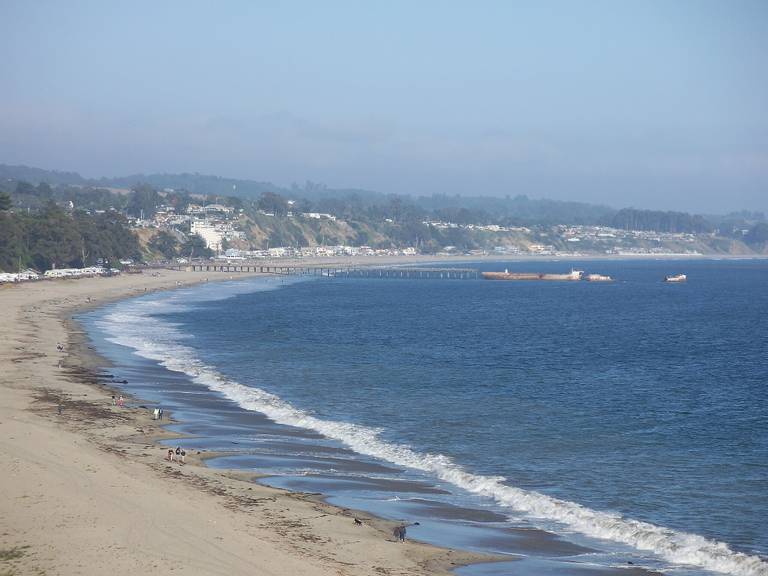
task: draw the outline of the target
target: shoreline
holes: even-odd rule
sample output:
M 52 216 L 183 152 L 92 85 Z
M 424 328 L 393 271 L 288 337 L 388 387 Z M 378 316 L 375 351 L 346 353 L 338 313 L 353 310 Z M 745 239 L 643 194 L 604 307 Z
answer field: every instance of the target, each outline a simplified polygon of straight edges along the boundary
M 230 266 L 237 266 L 241 264 L 273 266 L 298 266 L 302 265 L 315 266 L 353 265 L 368 266 L 387 265 L 398 266 L 412 264 L 474 262 L 547 262 L 570 261 L 660 261 L 743 260 L 768 260 L 768 254 L 747 254 L 743 255 L 727 254 L 570 254 L 555 255 L 523 254 L 494 254 L 472 255 L 457 254 L 451 255 L 378 256 L 352 256 L 295 258 L 269 258 L 261 260 L 227 261 Z M 223 264 L 225 260 L 215 260 L 216 265 Z
M 298 477 L 292 473 L 265 473 L 273 464 L 268 456 L 261 459 L 253 456 L 249 449 L 231 445 L 250 445 L 248 435 L 267 438 L 283 433 L 275 427 L 289 426 L 284 442 L 289 446 L 293 437 L 300 438 L 305 427 L 275 422 L 260 412 L 243 408 L 237 401 L 214 399 L 220 395 L 200 389 L 201 384 L 181 363 L 165 367 L 158 355 L 138 353 L 143 359 L 132 360 L 131 347 L 124 352 L 101 340 L 108 335 L 123 346 L 143 348 L 141 343 L 143 330 L 133 317 L 133 305 L 116 309 L 116 313 L 127 313 L 128 333 L 141 339 L 135 344 L 121 342 L 119 330 L 106 330 L 93 324 L 96 317 L 80 318 L 101 352 L 114 363 L 116 379 L 130 381 L 118 388 L 125 393 L 143 399 L 150 407 L 163 406 L 175 419 L 162 427 L 172 432 L 160 439 L 165 449 L 175 446 L 198 452 L 210 467 L 224 474 L 290 492 L 349 511 L 370 523 L 377 519 L 383 527 L 383 536 L 387 537 L 396 522 L 420 520 L 425 526 L 410 534 L 431 545 L 475 552 L 484 557 L 463 568 L 465 574 L 482 573 L 493 565 L 495 570 L 513 570 L 521 574 L 536 573 L 536 561 L 531 561 L 530 556 L 548 558 L 550 568 L 557 566 L 560 572 L 570 573 L 573 568 L 583 574 L 592 571 L 601 575 L 618 568 L 612 564 L 590 567 L 575 556 L 598 551 L 586 545 L 580 545 L 553 532 L 530 527 L 493 526 L 483 523 L 505 521 L 503 516 L 449 502 L 432 502 L 434 517 L 425 517 L 417 504 L 413 510 L 391 508 L 385 501 L 371 505 L 365 498 L 358 500 L 348 491 L 351 481 L 364 490 L 374 486 L 388 493 L 415 492 L 426 498 L 431 494 L 449 494 L 451 489 L 432 485 L 429 479 L 421 488 L 412 480 L 383 480 L 369 473 L 385 470 L 368 461 L 364 451 L 348 461 L 334 460 L 331 448 L 324 456 L 334 463 L 333 468 L 343 461 L 342 469 L 357 472 L 347 477 L 342 472 L 335 480 L 319 472 L 315 482 L 291 482 Z M 242 437 L 236 432 L 225 432 L 234 442 L 222 442 L 216 427 L 227 429 L 230 425 L 244 428 Z M 273 452 L 274 462 L 289 461 L 295 457 L 293 449 L 285 446 L 286 452 Z M 193 292 L 184 292 L 166 297 L 160 301 L 186 300 L 184 293 L 197 302 Z M 448 519 L 453 517 L 473 522 L 473 527 L 454 524 Z M 636 566 L 631 568 L 636 576 L 649 574 L 649 569 Z M 212 286 L 199 288 L 206 294 L 212 295 Z M 569 562 L 560 559 L 565 556 L 574 556 Z M 627 574 L 627 566 L 620 568 L 622 574 Z M 158 390 L 154 382 L 163 383 Z M 347 486 L 338 492 L 338 486 Z
M 110 569 L 118 573 L 165 573 L 170 568 L 185 574 L 251 574 L 255 569 L 268 574 L 446 574 L 457 566 L 499 560 L 489 555 L 447 549 L 411 541 L 396 546 L 390 534 L 395 523 L 323 503 L 316 495 L 288 492 L 242 479 L 243 474 L 206 468 L 198 454 L 190 454 L 184 466 L 161 460 L 166 447 L 158 442 L 175 437 L 152 420 L 149 408 L 112 406 L 111 395 L 121 393 L 97 373 L 110 363 L 95 351 L 83 329 L 72 317 L 74 313 L 132 296 L 204 282 L 229 280 L 229 273 L 160 271 L 156 275 L 126 275 L 121 277 L 50 281 L 0 288 L 0 301 L 6 321 L 1 329 L 0 364 L 4 369 L 0 384 L 4 400 L 0 409 L 0 447 L 9 457 L 0 463 L 3 529 L 0 536 L 0 568 L 9 573 L 101 574 Z M 63 353 L 56 350 L 58 342 L 64 343 Z M 364 526 L 355 525 L 353 518 L 362 519 Z

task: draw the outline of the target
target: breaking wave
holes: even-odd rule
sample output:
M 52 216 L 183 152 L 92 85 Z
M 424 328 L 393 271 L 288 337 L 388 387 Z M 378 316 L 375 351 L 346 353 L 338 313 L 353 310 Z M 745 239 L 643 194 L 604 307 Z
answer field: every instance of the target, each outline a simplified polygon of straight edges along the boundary
M 475 494 L 490 498 L 498 504 L 529 516 L 559 523 L 569 529 L 591 537 L 610 540 L 629 545 L 639 550 L 651 552 L 670 562 L 738 576 L 768 576 L 768 563 L 759 557 L 732 550 L 727 544 L 700 536 L 636 520 L 614 513 L 594 510 L 576 503 L 508 485 L 503 477 L 473 474 L 449 457 L 441 454 L 420 453 L 405 445 L 388 442 L 380 438 L 381 430 L 350 423 L 319 418 L 262 389 L 232 381 L 198 359 L 193 349 L 181 343 L 185 336 L 175 325 L 151 316 L 154 310 L 168 311 L 169 306 L 177 311 L 183 304 L 167 299 L 163 301 L 139 300 L 122 302 L 98 323 L 112 342 L 134 349 L 138 355 L 158 362 L 167 369 L 187 375 L 195 382 L 221 394 L 245 409 L 262 413 L 278 423 L 312 430 L 340 442 L 357 452 L 426 473 Z

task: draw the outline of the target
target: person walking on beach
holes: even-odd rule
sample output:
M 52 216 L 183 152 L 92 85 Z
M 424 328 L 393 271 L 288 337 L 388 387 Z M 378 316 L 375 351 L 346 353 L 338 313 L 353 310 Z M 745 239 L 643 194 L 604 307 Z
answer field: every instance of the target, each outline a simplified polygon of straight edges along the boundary
M 396 540 L 400 542 L 404 542 L 406 535 L 406 526 L 404 525 L 394 527 L 393 534 Z
M 173 462 L 174 460 L 174 451 L 171 447 L 167 450 L 167 454 L 166 458 L 169 462 Z
M 159 408 L 159 420 L 161 420 L 162 421 L 164 416 L 164 412 L 162 408 Z
M 180 454 L 180 464 L 185 464 L 185 459 L 186 453 L 184 449 L 181 449 Z
M 118 399 L 117 404 L 119 407 L 123 407 L 124 405 L 124 399 L 121 394 Z
M 114 394 L 113 393 L 111 397 L 112 401 L 112 405 L 115 406 L 116 404 L 116 398 Z
M 156 407 L 153 411 L 153 420 L 155 420 L 155 421 L 159 419 L 159 409 L 157 408 Z
M 407 530 L 407 527 L 410 526 L 419 525 L 419 522 L 414 522 L 410 524 L 403 524 L 398 526 L 393 529 L 393 534 L 398 542 L 405 542 Z

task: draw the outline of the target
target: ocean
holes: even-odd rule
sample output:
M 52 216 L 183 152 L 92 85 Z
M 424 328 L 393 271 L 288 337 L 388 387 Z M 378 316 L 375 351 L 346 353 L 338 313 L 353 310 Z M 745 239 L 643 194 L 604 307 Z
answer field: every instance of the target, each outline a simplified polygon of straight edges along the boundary
M 457 280 L 252 278 L 207 284 L 121 301 L 80 316 L 98 350 L 115 365 L 108 370 L 126 381 L 125 391 L 170 410 L 177 422 L 169 428 L 189 435 L 179 443 L 189 448 L 224 452 L 207 464 L 268 475 L 264 483 L 294 490 L 325 493 L 330 503 L 417 523 L 408 535 L 426 542 L 509 555 L 517 561 L 458 569 L 467 576 L 574 571 L 633 566 L 692 576 L 709 574 L 768 575 L 768 285 L 768 260 L 674 260 L 485 263 L 473 265 L 484 270 L 567 272 L 571 266 L 615 277 L 614 283 Z M 685 284 L 664 284 L 665 274 L 686 272 Z

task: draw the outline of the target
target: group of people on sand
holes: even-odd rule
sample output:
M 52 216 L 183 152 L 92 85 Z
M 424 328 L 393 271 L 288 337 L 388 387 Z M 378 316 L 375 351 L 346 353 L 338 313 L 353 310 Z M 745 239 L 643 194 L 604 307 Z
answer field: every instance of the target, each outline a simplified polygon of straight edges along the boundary
M 113 394 L 111 398 L 112 400 L 112 405 L 114 406 L 123 407 L 125 402 L 123 397 L 121 394 L 120 396 L 116 398 L 117 397 Z
M 167 451 L 166 460 L 170 462 L 177 461 L 181 464 L 185 464 L 186 451 L 179 446 L 174 449 L 170 448 Z
M 164 415 L 163 410 L 163 409 L 158 407 L 153 410 L 153 420 L 163 420 Z

